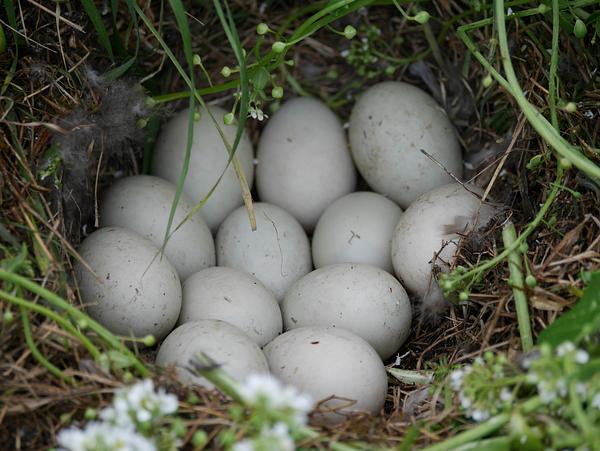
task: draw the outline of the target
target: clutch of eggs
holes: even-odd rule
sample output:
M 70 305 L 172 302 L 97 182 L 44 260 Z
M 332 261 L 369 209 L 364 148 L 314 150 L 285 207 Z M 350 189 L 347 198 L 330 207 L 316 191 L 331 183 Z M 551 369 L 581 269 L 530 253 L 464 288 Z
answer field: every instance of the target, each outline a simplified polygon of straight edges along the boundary
M 460 148 L 450 121 L 431 97 L 416 87 L 397 82 L 383 82 L 366 90 L 353 108 L 349 125 L 349 144 L 339 118 L 322 102 L 308 97 L 286 101 L 268 122 L 258 142 L 256 180 L 260 201 L 253 204 L 257 228 L 252 231 L 233 167 L 227 167 L 228 151 L 212 119 L 218 123 L 229 145 L 234 141 L 236 127 L 221 125 L 226 111 L 216 106 L 200 110 L 194 129 L 189 171 L 172 225 L 178 225 L 206 196 L 223 172 L 223 178 L 204 206 L 174 233 L 161 253 L 167 222 L 184 159 L 189 111 L 180 111 L 164 125 L 154 152 L 152 175 L 123 178 L 105 192 L 100 207 L 100 228 L 81 244 L 80 253 L 89 265 L 75 264 L 82 299 L 89 314 L 116 334 L 165 338 L 155 361 L 160 366 L 173 366 L 182 382 L 211 386 L 206 380 L 190 371 L 190 361 L 201 352 L 239 381 L 254 372 L 272 372 L 283 381 L 308 392 L 316 400 L 332 397 L 325 406 L 334 410 L 314 418 L 333 424 L 352 411 L 380 412 L 387 393 L 387 377 L 382 361 L 395 354 L 411 332 L 412 309 L 406 290 L 421 297 L 431 282 L 431 258 L 438 253 L 447 261 L 453 257 L 459 235 L 467 227 L 485 223 L 495 211 L 480 202 L 475 187 L 471 193 L 458 184 L 445 185 L 452 179 L 427 154 L 459 178 L 462 171 Z M 236 153 L 250 187 L 254 176 L 252 144 L 244 133 Z M 356 192 L 355 166 L 374 192 Z M 464 227 L 458 231 L 447 227 L 458 222 Z M 352 408 L 338 398 L 356 400 Z

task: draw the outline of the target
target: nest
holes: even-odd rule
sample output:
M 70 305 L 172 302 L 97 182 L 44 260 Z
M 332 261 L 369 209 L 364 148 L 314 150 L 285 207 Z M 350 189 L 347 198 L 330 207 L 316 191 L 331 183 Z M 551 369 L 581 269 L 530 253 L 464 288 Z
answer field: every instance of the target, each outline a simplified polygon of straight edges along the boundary
M 139 51 L 134 68 L 116 81 L 103 76 L 111 67 L 85 12 L 74 9 L 52 11 L 33 2 L 22 9 L 18 33 L 28 44 L 18 56 L 10 50 L 0 55 L 0 68 L 11 77 L 0 98 L 0 259 L 12 258 L 25 246 L 28 278 L 79 306 L 71 264 L 79 240 L 96 226 L 96 196 L 116 175 L 140 173 L 151 130 L 139 128 L 139 119 L 162 118 L 184 105 L 174 101 L 150 112 L 143 88 L 158 94 L 185 90 L 184 84 L 151 34 L 144 27 L 139 30 Z M 279 85 L 286 85 L 286 97 L 306 92 L 325 100 L 346 121 L 356 95 L 373 83 L 391 78 L 415 84 L 432 94 L 447 111 L 459 131 L 469 177 L 507 207 L 502 217 L 462 241 L 458 263 L 466 267 L 498 254 L 501 224 L 509 217 L 521 231 L 536 214 L 553 186 L 557 165 L 544 141 L 532 130 L 514 101 L 501 87 L 483 88 L 484 71 L 452 30 L 479 17 L 451 2 L 435 1 L 428 6 L 434 19 L 429 23 L 436 43 L 433 47 L 421 27 L 384 6 L 358 10 L 335 23 L 336 29 L 352 23 L 385 58 L 368 64 L 342 56 L 354 44 L 324 28 L 291 51 L 294 65 L 274 74 Z M 75 386 L 62 382 L 37 362 L 26 343 L 21 313 L 1 300 L 0 310 L 14 313 L 14 321 L 4 321 L 0 330 L 0 442 L 8 449 L 45 449 L 54 445 L 56 432 L 65 425 L 84 418 L 85 409 L 105 405 L 121 380 L 99 369 L 84 349 L 47 318 L 29 313 L 31 334 L 41 353 L 67 375 L 78 378 Z M 544 220 L 528 240 L 527 260 L 539 284 L 528 292 L 535 335 L 574 303 L 581 288 L 580 272 L 600 267 L 600 192 L 581 172 L 568 171 L 561 191 Z M 469 305 L 451 307 L 435 325 L 423 319 L 401 349 L 403 368 L 442 370 L 490 351 L 519 355 L 520 343 L 506 264 L 497 265 L 473 288 Z M 425 389 L 391 380 L 384 414 L 378 417 L 358 416 L 324 434 L 338 441 L 358 439 L 380 445 L 394 446 L 416 436 L 416 446 L 441 440 L 462 430 L 457 409 Z M 576 38 L 561 34 L 560 63 L 561 98 L 576 101 L 577 112 L 558 111 L 563 133 L 583 148 L 600 147 L 600 81 L 595 71 L 600 62 L 598 43 L 583 49 Z M 550 47 L 551 31 L 543 16 L 534 16 L 510 25 L 509 38 L 520 82 L 530 101 L 544 112 L 547 104 L 548 58 L 543 50 Z M 156 380 L 181 397 L 181 410 L 189 428 L 186 443 L 198 428 L 207 430 L 211 439 L 230 423 L 227 398 L 215 392 L 181 387 L 170 374 L 155 373 Z M 221 67 L 235 65 L 235 59 L 212 8 L 189 8 L 194 46 L 213 82 L 222 82 Z M 255 26 L 264 21 L 275 30 L 290 17 L 291 6 L 275 3 L 263 8 L 255 1 L 232 1 L 242 44 L 249 49 L 256 39 Z M 184 61 L 176 20 L 165 7 L 162 23 L 163 38 L 180 60 Z M 481 49 L 488 49 L 491 27 L 478 29 L 473 36 Z M 205 97 L 208 102 L 232 105 L 232 91 Z M 157 23 L 160 13 L 155 5 L 145 7 L 146 14 Z M 249 121 L 251 135 L 255 144 L 262 124 Z M 544 155 L 535 169 L 526 169 L 533 156 Z M 151 366 L 153 351 L 143 351 L 139 357 Z M 120 33 L 126 32 L 128 21 L 116 22 Z M 62 161 L 58 171 L 51 170 L 57 154 Z M 185 402 L 193 390 L 199 401 Z M 40 302 L 32 293 L 23 293 L 28 300 Z

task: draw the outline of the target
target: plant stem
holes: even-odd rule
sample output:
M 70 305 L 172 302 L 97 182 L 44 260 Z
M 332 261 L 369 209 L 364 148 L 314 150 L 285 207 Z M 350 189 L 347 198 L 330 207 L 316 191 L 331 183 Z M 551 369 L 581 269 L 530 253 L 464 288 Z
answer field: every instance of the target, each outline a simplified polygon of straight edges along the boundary
M 445 451 L 483 438 L 507 424 L 511 417 L 511 413 L 504 413 L 494 417 L 479 425 L 471 429 L 465 431 L 449 439 L 428 447 L 422 449 L 422 451 Z M 520 410 L 526 414 L 533 411 L 543 404 L 537 396 L 526 401 L 520 406 Z
M 22 276 L 0 269 L 0 279 L 8 281 L 42 297 L 55 306 L 63 310 L 77 321 L 83 321 L 87 323 L 89 328 L 93 331 L 109 345 L 113 349 L 117 349 L 129 358 L 133 366 L 142 377 L 147 377 L 150 373 L 147 367 L 124 345 L 108 330 L 65 300 L 57 295 Z M 9 295 L 6 293 L 0 292 L 0 295 Z
M 71 384 L 75 382 L 73 378 L 64 374 L 61 370 L 46 359 L 39 350 L 33 338 L 28 315 L 28 310 L 22 306 L 20 307 L 25 341 L 34 358 L 53 375 Z
M 557 88 L 556 84 L 557 80 L 558 55 L 559 33 L 560 29 L 559 12 L 559 0 L 552 0 L 552 40 L 551 61 L 549 73 L 549 83 L 548 94 L 549 92 L 548 102 L 550 110 L 551 122 L 554 128 L 558 131 L 559 129 L 556 108 L 556 102 Z
M 3 291 L 0 291 L 0 298 L 19 306 L 25 308 L 30 311 L 34 311 L 41 314 L 54 321 L 83 344 L 90 354 L 96 359 L 100 358 L 101 353 L 86 336 L 81 333 L 70 321 L 64 318 L 57 313 L 47 308 L 12 295 Z
M 528 353 L 533 347 L 533 341 L 530 321 L 528 300 L 525 291 L 525 287 L 523 273 L 523 263 L 521 254 L 518 247 L 508 254 L 508 260 L 511 282 L 515 304 L 519 329 L 523 351 Z M 514 224 L 509 221 L 504 227 L 502 233 L 505 248 L 511 248 L 513 243 L 517 240 L 516 230 Z
M 536 216 L 510 246 L 505 248 L 502 252 L 495 257 L 481 264 L 461 275 L 452 280 L 458 282 L 477 278 L 481 274 L 497 265 L 500 262 L 507 258 L 509 254 L 522 244 L 533 232 L 541 222 L 560 191 L 561 183 L 564 172 L 564 170 L 560 164 L 557 167 L 556 179 L 546 200 L 540 209 Z
M 542 137 L 561 157 L 565 158 L 576 167 L 596 181 L 600 181 L 600 167 L 584 156 L 581 150 L 572 145 L 562 137 L 559 133 L 527 99 L 521 88 L 512 64 L 509 51 L 506 29 L 504 4 L 504 0 L 495 0 L 495 22 L 497 30 L 500 51 L 503 65 L 507 80 L 512 88 L 512 94 L 529 122 Z

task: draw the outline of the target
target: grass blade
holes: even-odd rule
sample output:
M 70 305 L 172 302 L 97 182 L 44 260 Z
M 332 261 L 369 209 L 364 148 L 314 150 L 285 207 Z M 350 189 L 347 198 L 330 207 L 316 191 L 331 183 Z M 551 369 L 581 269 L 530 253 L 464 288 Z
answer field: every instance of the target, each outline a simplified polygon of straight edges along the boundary
M 83 6 L 98 35 L 99 42 L 106 50 L 111 60 L 114 59 L 114 56 L 110 39 L 108 32 L 105 27 L 100 14 L 96 6 L 92 0 L 81 0 Z

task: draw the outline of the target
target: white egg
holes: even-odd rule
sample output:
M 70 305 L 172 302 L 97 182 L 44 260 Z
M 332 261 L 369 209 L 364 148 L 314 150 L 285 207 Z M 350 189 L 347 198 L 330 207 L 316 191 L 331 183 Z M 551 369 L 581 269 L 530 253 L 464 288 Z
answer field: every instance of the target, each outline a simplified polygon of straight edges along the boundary
M 306 230 L 311 231 L 324 210 L 332 201 L 354 190 L 356 182 L 356 175 L 342 126 L 336 115 L 321 101 L 311 98 L 295 98 L 284 103 L 268 122 L 261 136 L 257 152 L 258 165 L 256 171 L 256 180 L 258 193 L 261 200 L 278 206 L 292 214 L 303 226 Z
M 183 298 L 182 307 L 179 319 L 179 324 L 204 319 L 216 319 L 225 321 L 236 326 L 242 330 L 260 346 L 265 345 L 282 332 L 282 318 L 279 305 L 275 297 L 260 281 L 248 274 L 231 268 L 223 267 L 212 267 L 194 274 L 183 283 Z
M 151 240 L 160 249 L 163 244 L 171 207 L 176 193 L 176 186 L 157 177 L 140 175 L 119 179 L 105 192 L 100 205 L 99 218 L 101 227 L 115 226 L 129 229 Z M 181 280 L 202 269 L 215 265 L 216 260 L 213 237 L 208 227 L 202 218 L 197 214 L 182 225 L 170 238 L 165 249 L 165 255 L 176 268 Z M 183 220 L 193 207 L 186 197 L 182 195 L 174 216 L 171 231 Z
M 337 263 L 362 263 L 377 266 L 389 272 L 393 271 L 391 260 L 390 247 L 393 231 L 403 211 L 395 203 L 381 195 L 370 192 L 356 192 L 347 195 L 335 201 L 324 211 L 315 228 L 312 239 L 312 251 L 313 261 L 316 268 Z
M 284 333 L 267 345 L 264 350 L 272 372 L 284 383 L 289 384 L 310 395 L 317 402 L 326 400 L 319 406 L 323 409 L 336 409 L 331 412 L 317 414 L 312 418 L 317 422 L 337 423 L 343 420 L 349 413 L 363 411 L 378 414 L 383 407 L 387 391 L 387 377 L 383 363 L 373 348 L 361 338 L 343 329 L 328 329 L 317 327 L 303 327 Z M 337 398 L 325 400 L 331 397 Z
M 288 288 L 296 281 L 312 269 L 309 241 L 302 227 L 295 218 L 282 209 L 267 203 L 259 202 L 254 204 L 257 229 L 252 231 L 245 207 L 240 207 L 227 217 L 219 229 L 216 238 L 217 262 L 219 266 L 227 266 L 253 275 L 273 292 L 278 302 L 282 300 Z
M 250 374 L 269 372 L 268 362 L 258 345 L 254 342 L 240 329 L 226 322 L 217 320 L 208 319 L 198 321 L 188 322 L 178 327 L 169 334 L 161 345 L 156 358 L 156 365 L 164 367 L 174 365 L 178 377 L 182 383 L 201 385 L 210 388 L 214 386 L 207 380 L 189 370 L 194 367 L 191 362 L 201 353 L 206 355 L 226 373 L 234 379 L 241 382 Z
M 385 359 L 396 353 L 409 335 L 412 317 L 412 311 L 408 295 L 400 283 L 390 274 L 374 266 L 358 264 L 338 264 L 320 268 L 306 275 L 291 287 L 281 305 L 285 330 L 308 326 L 316 326 L 342 328 L 354 333 L 365 340 Z
M 373 190 L 388 196 L 404 209 L 420 195 L 436 187 L 452 181 L 451 177 L 438 165 L 421 152 L 422 148 L 445 168 L 459 178 L 462 176 L 462 160 L 460 147 L 453 127 L 443 109 L 425 92 L 414 86 L 399 82 L 383 82 L 373 86 L 363 93 L 353 108 L 350 120 L 349 137 L 352 155 L 359 171 Z
M 194 123 L 192 145 L 188 172 L 185 182 L 184 189 L 190 200 L 196 204 L 202 201 L 218 180 L 227 165 L 229 154 L 218 130 L 215 126 L 206 110 L 201 110 L 201 119 Z M 152 173 L 171 182 L 176 184 L 180 177 L 184 162 L 188 131 L 188 110 L 183 110 L 171 118 L 162 128 L 154 149 L 152 161 Z M 224 218 L 237 207 L 243 203 L 240 185 L 232 164 L 227 169 L 219 184 L 206 203 L 199 212 L 213 232 Z M 251 188 L 253 180 L 253 152 L 251 141 L 244 132 L 235 154 L 239 159 L 248 184 Z M 208 106 L 209 110 L 214 116 L 229 144 L 233 145 L 236 133 L 237 125 L 223 125 L 223 118 L 227 111 L 215 106 Z
M 481 190 L 473 186 L 469 186 L 469 191 L 457 183 L 451 183 L 437 188 L 419 197 L 402 215 L 394 232 L 392 243 L 392 259 L 396 274 L 407 289 L 423 298 L 429 295 L 438 288 L 432 275 L 432 266 L 436 266 L 445 271 L 453 261 L 461 235 L 473 229 L 473 226 L 485 225 L 497 211 L 490 204 L 482 204 L 479 197 Z
M 167 258 L 160 258 L 159 249 L 149 240 L 129 230 L 115 227 L 98 229 L 83 241 L 78 250 L 79 254 L 94 272 L 96 277 L 77 260 L 75 264 L 75 273 L 84 306 L 88 314 L 115 334 L 126 336 L 143 337 L 149 334 L 160 340 L 171 331 L 177 320 L 181 306 L 181 285 L 176 270 Z

